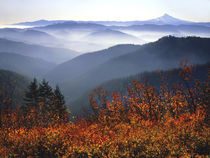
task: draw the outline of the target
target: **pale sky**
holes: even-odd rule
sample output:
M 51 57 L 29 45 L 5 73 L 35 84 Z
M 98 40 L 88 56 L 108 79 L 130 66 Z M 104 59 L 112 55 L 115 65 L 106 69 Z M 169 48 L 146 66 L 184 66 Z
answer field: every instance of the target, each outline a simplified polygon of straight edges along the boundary
M 167 13 L 172 16 L 185 20 L 195 21 L 199 22 L 200 21 L 210 22 L 210 0 L 0 0 L 0 24 L 8 24 L 20 22 L 40 20 L 40 19 L 55 20 L 115 20 L 120 21 L 141 20 L 145 20 L 155 18 L 161 16 L 165 13 Z

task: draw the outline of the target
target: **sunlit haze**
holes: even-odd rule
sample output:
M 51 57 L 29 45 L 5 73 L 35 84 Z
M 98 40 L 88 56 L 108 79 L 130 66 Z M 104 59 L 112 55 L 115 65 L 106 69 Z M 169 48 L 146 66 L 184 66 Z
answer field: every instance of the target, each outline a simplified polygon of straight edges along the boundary
M 170 15 L 181 19 L 193 21 L 210 21 L 210 0 L 146 0 L 0 0 L 0 24 L 9 24 L 26 21 L 31 21 L 43 19 L 52 20 L 115 20 L 119 21 L 138 20 L 143 20 L 155 18 L 167 13 Z

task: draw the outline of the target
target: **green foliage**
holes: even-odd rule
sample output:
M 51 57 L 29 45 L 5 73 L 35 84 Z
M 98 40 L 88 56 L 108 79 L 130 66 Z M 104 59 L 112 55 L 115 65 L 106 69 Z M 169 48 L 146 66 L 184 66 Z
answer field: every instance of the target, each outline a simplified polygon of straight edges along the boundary
M 23 106 L 24 112 L 25 110 L 25 115 L 29 115 L 31 113 L 35 113 L 35 118 L 36 116 L 37 122 L 35 119 L 35 125 L 40 118 L 43 121 L 50 122 L 54 121 L 54 119 L 62 121 L 68 121 L 68 112 L 65 103 L 64 97 L 61 92 L 58 86 L 57 85 L 54 91 L 53 90 L 53 89 L 46 80 L 42 80 L 42 81 L 38 86 L 38 82 L 35 78 L 30 84 L 28 87 L 28 91 L 25 94 L 25 106 Z
M 58 85 L 56 85 L 56 87 L 54 91 L 54 100 L 55 98 L 54 103 L 54 108 L 55 112 L 57 109 L 58 115 L 58 117 L 62 119 L 64 119 L 66 114 L 67 109 L 65 105 L 65 102 L 63 94 L 62 94 Z
M 27 107 L 28 105 L 28 107 L 39 106 L 37 105 L 39 97 L 39 92 L 37 80 L 34 78 L 34 79 L 30 84 L 28 87 L 28 92 L 26 92 L 24 100 Z
M 43 80 L 39 86 L 39 102 L 42 102 L 44 106 L 44 107 L 47 111 L 48 108 L 49 110 L 53 108 L 51 108 L 52 104 L 51 106 L 51 101 L 53 97 L 53 93 L 52 89 L 49 84 L 49 83 L 44 80 Z

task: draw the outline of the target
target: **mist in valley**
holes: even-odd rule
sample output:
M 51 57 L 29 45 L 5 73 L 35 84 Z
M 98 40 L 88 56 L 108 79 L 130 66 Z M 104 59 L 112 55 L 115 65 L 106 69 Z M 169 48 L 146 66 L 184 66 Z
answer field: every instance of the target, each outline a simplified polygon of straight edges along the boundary
M 0 29 L 0 69 L 3 69 L 15 72 L 30 78 L 36 78 L 40 80 L 45 79 L 53 86 L 58 84 L 65 96 L 68 106 L 76 102 L 81 96 L 85 95 L 94 88 L 104 83 L 114 79 L 124 78 L 133 75 L 141 73 L 162 70 L 170 70 L 178 67 L 181 59 L 191 59 L 191 63 L 196 64 L 204 64 L 209 62 L 209 47 L 210 27 L 209 23 L 198 23 L 180 20 L 166 14 L 159 18 L 145 21 L 127 21 L 123 22 L 115 21 L 78 21 L 56 20 L 49 21 L 43 20 L 31 22 L 27 22 L 11 25 L 9 27 Z
M 125 158 L 144 157 L 206 157 L 210 156 L 209 147 L 209 94 L 210 50 L 210 0 L 75 0 L 0 0 L 0 157 L 47 158 L 68 157 L 72 158 L 107 157 L 121 157 Z

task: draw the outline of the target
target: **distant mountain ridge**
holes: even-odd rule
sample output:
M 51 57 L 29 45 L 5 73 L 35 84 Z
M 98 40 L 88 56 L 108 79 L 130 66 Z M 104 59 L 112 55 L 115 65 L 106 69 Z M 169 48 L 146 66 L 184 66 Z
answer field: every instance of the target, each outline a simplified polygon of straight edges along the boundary
M 27 22 L 23 22 L 14 24 L 12 25 L 16 25 L 31 26 L 44 26 L 52 24 L 66 22 L 66 20 L 37 20 L 39 21 Z
M 92 23 L 87 22 L 89 23 L 75 22 L 77 21 L 73 22 L 75 21 L 66 21 L 68 22 L 58 23 L 57 23 L 45 26 L 46 27 L 40 27 L 43 28 L 48 29 L 52 29 L 56 28 L 54 29 L 61 28 L 73 28 L 77 29 L 84 28 L 96 28 L 98 29 L 105 28 L 105 26 L 100 24 Z
M 14 53 L 22 55 L 31 57 L 40 58 L 49 62 L 60 63 L 61 63 L 67 60 L 71 59 L 77 55 L 77 52 L 70 50 L 62 48 L 57 48 L 47 47 L 39 45 L 31 44 L 27 44 L 22 42 L 18 42 L 10 40 L 0 38 L 0 52 L 7 52 Z
M 63 91 L 65 95 L 71 97 L 71 99 L 74 99 L 86 91 L 102 83 L 102 82 L 116 78 L 129 76 L 135 74 L 146 71 L 166 70 L 178 67 L 180 60 L 190 58 L 192 63 L 199 64 L 205 63 L 210 61 L 210 56 L 209 52 L 210 48 L 210 38 L 201 38 L 195 37 L 179 38 L 168 36 L 161 39 L 155 42 L 146 44 L 135 48 L 133 51 L 129 49 L 122 54 L 115 56 L 110 56 L 109 58 L 105 58 L 109 53 L 113 52 L 111 48 L 104 51 L 108 54 L 91 53 L 82 55 L 69 61 L 57 66 L 56 68 L 47 74 L 46 78 L 50 80 L 59 82 Z M 126 50 L 126 44 L 125 47 L 121 49 L 115 50 L 118 55 L 122 50 Z
M 95 67 L 111 59 L 112 58 L 120 56 L 127 53 L 132 52 L 140 48 L 142 46 L 138 45 L 132 45 L 127 44 L 123 45 L 118 45 L 99 51 L 88 53 L 78 56 L 74 58 L 55 67 L 55 69 L 54 69 L 46 75 L 46 79 L 47 78 L 50 80 L 59 81 L 67 79 L 70 79 L 77 78 L 79 75 L 87 72 L 94 67 Z
M 128 44 L 126 43 L 135 44 L 144 43 L 146 42 L 132 35 L 128 34 L 115 30 L 107 29 L 103 29 L 105 30 L 100 30 L 92 33 L 85 37 L 84 39 L 85 39 L 89 41 L 99 41 L 103 43 L 109 43 L 111 44 L 116 42 L 114 41 L 116 41 L 122 44 Z
M 104 49 L 111 47 L 115 45 L 124 44 L 143 44 L 155 41 L 162 37 L 170 35 L 178 37 L 183 37 L 192 36 L 208 38 L 210 37 L 210 22 L 193 22 L 185 20 L 180 19 L 167 14 L 163 14 L 165 15 L 153 19 L 141 21 L 84 21 L 62 20 L 42 20 L 31 22 L 26 22 L 18 24 L 20 25 L 30 25 L 31 28 L 20 31 L 21 35 L 17 34 L 14 29 L 12 33 L 5 34 L 0 32 L 0 36 L 8 39 L 20 41 L 33 44 L 36 44 L 53 47 L 65 48 L 77 51 L 77 52 L 84 53 L 96 51 Z M 37 30 L 37 36 L 35 34 Z
M 56 65 L 56 64 L 48 62 L 38 58 L 34 58 L 26 56 L 10 53 L 0 52 L 0 69 L 2 69 L 11 71 L 16 72 L 25 76 L 33 78 L 34 77 L 40 77 L 40 78 L 44 75 L 49 71 L 53 69 Z
M 84 53 L 104 49 L 115 45 L 122 44 L 144 44 L 149 42 L 153 42 L 157 40 L 162 37 L 170 35 L 178 37 L 194 36 L 199 37 L 210 37 L 210 27 L 187 22 L 182 20 L 178 20 L 168 15 L 164 15 L 164 16 L 160 18 L 147 21 L 142 23 L 137 21 L 131 24 L 133 25 L 117 26 L 119 25 L 104 25 L 97 23 L 90 22 L 84 23 L 86 22 L 68 22 L 58 23 L 40 27 L 34 27 L 33 29 L 51 34 L 56 37 L 68 41 L 67 44 L 71 49 L 76 50 Z
M 27 22 L 17 23 L 14 25 L 18 25 L 35 26 L 44 26 L 49 25 L 62 23 L 67 22 L 71 22 L 88 23 L 92 23 L 105 25 L 109 26 L 113 25 L 120 26 L 139 25 L 149 24 L 164 25 L 169 24 L 173 25 L 190 24 L 195 24 L 199 25 L 210 26 L 210 22 L 194 22 L 183 20 L 173 17 L 168 14 L 164 14 L 163 16 L 156 18 L 148 20 L 140 21 L 83 21 L 65 20 L 40 20 L 31 22 Z
M 153 24 L 159 24 L 166 25 L 164 24 L 176 25 L 185 24 L 189 24 L 193 22 L 177 19 L 179 18 L 175 18 L 167 14 L 164 14 L 164 15 L 160 17 L 155 19 L 149 20 L 146 22 Z
M 5 38 L 9 40 L 19 41 L 20 42 L 24 42 L 30 44 L 36 44 L 40 45 L 40 44 L 44 46 L 53 46 L 53 44 L 59 43 L 59 40 L 57 39 L 53 36 L 44 32 L 32 29 L 21 29 L 7 28 L 3 28 L 5 29 L 0 29 L 0 38 Z

